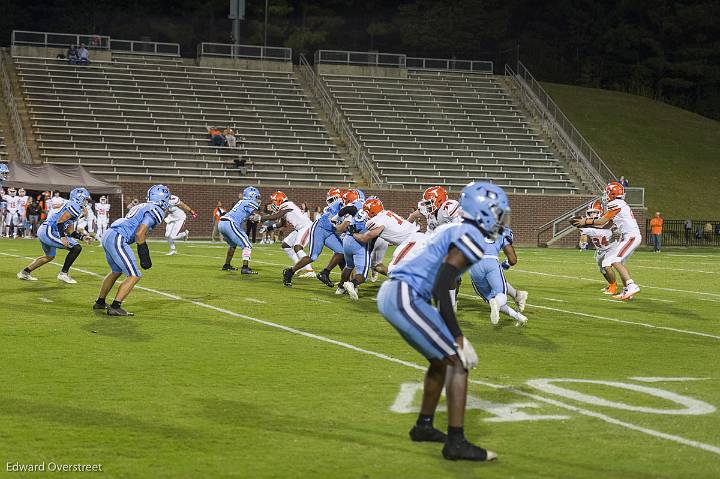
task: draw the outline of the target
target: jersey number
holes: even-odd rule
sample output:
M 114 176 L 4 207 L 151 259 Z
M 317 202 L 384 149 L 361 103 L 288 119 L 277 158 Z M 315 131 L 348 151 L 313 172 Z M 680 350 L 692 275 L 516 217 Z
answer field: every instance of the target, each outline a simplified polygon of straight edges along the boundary
M 387 212 L 386 210 L 387 216 L 388 216 L 396 220 L 400 225 L 402 224 L 404 220 L 393 212 L 388 210 Z
M 591 240 L 593 244 L 596 248 L 605 247 L 607 247 L 609 244 L 608 238 L 604 236 L 599 238 L 594 236 Z

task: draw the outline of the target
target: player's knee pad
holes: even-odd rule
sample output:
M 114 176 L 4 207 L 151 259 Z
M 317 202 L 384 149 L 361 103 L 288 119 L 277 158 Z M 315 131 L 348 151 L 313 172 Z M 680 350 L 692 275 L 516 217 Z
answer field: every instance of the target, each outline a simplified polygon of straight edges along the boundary
M 246 247 L 244 247 L 242 251 L 242 259 L 245 260 L 249 260 L 251 256 L 251 254 L 252 248 Z

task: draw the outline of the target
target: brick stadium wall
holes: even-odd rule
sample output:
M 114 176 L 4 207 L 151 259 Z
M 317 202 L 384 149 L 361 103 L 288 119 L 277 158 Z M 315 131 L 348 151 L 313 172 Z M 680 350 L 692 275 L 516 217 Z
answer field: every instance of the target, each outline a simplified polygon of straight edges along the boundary
M 563 213 L 593 198 L 579 195 L 553 196 L 537 195 L 510 195 L 512 210 L 512 226 L 517 244 L 530 245 L 537 245 L 537 228 Z M 224 185 L 220 186 L 206 185 L 175 184 L 168 185 L 172 192 L 197 211 L 199 215 L 197 219 L 188 221 L 187 226 L 194 238 L 210 237 L 212 223 L 212 211 L 220 200 L 227 210 L 236 202 L 243 187 Z M 385 191 L 365 189 L 366 195 L 378 194 L 386 207 L 404 216 L 408 215 L 417 203 L 421 193 L 417 191 L 389 190 Z M 324 206 L 326 189 L 296 188 L 282 188 L 290 199 L 298 204 L 305 202 L 312 211 L 318 206 Z M 123 189 L 126 206 L 134 197 L 143 200 L 150 183 L 120 183 Z M 111 195 L 110 200 L 113 206 L 112 219 L 120 216 L 120 195 Z M 574 246 L 577 242 L 577 235 L 571 233 L 557 246 Z M 277 188 L 260 187 L 263 199 L 263 208 L 270 195 Z M 644 210 L 635 212 L 639 224 L 644 224 L 645 218 Z M 165 228 L 158 228 L 153 233 L 153 237 L 162 236 Z

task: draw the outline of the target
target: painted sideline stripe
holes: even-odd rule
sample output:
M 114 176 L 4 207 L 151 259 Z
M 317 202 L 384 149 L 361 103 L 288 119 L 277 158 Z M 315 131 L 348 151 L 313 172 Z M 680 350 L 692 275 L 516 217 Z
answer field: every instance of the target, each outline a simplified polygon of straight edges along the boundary
M 607 281 L 580 277 L 575 276 L 555 274 L 514 268 L 513 271 L 523 273 L 567 279 L 578 280 L 605 284 Z M 654 289 L 666 291 L 706 295 L 720 298 L 720 294 L 698 291 L 694 291 L 671 288 L 660 287 L 638 284 L 642 288 Z
M 567 303 L 567 301 L 566 300 L 562 300 L 548 297 L 543 297 L 540 299 L 544 299 L 550 301 L 556 302 Z
M 720 336 L 694 331 L 655 325 L 647 323 L 637 322 L 613 318 L 575 311 L 566 310 L 552 307 L 538 305 L 527 303 L 526 306 L 574 315 L 588 318 L 644 327 L 653 329 L 657 329 L 670 331 L 684 334 L 700 336 L 720 340 Z M 603 298 L 597 298 L 598 300 L 605 301 L 609 301 L 614 303 L 625 304 L 621 301 Z M 478 297 L 464 293 L 460 293 L 460 295 L 471 299 L 480 300 Z
M 651 269 L 656 270 L 672 271 L 685 272 L 699 273 L 708 274 L 720 274 L 720 272 L 691 269 L 661 267 L 645 266 L 633 264 L 633 268 Z
M 664 439 L 720 455 L 720 448 L 712 445 L 636 425 L 599 413 L 575 406 L 553 399 L 526 392 L 515 388 L 483 381 L 469 379 L 470 383 L 498 390 L 506 391 L 575 412 L 582 415 L 599 419 L 605 422 L 647 434 L 651 436 Z M 276 323 L 256 318 L 215 306 L 193 300 L 183 299 L 178 296 L 149 288 L 136 286 L 136 288 L 164 296 L 178 299 L 190 303 L 199 307 L 208 309 L 238 318 L 243 319 L 305 337 L 345 348 L 391 362 L 425 372 L 427 368 L 418 364 L 366 349 L 357 346 Z M 104 277 L 97 273 L 72 267 L 74 270 L 100 278 Z M 7 256 L 14 256 L 21 259 L 21 256 L 0 253 Z M 61 263 L 52 262 L 61 267 Z
M 711 378 L 682 377 L 681 377 L 631 377 L 627 378 L 635 381 L 652 383 L 659 382 L 676 382 L 695 381 L 699 381 L 711 379 Z

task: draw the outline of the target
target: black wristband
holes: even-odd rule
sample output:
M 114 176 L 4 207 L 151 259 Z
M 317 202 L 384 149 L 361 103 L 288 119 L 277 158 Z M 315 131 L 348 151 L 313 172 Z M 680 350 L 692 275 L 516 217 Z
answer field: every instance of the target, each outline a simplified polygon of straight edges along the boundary
M 70 235 L 71 237 L 79 240 L 82 240 L 83 236 L 78 232 L 75 230 L 70 233 Z
M 147 270 L 151 268 L 152 264 L 147 243 L 141 243 L 143 244 L 138 243 L 137 246 L 138 255 L 140 259 L 140 263 L 142 268 Z
M 462 335 L 454 310 L 450 294 L 450 289 L 456 289 L 456 280 L 461 272 L 454 266 L 444 262 L 437 273 L 433 291 L 433 295 L 438 306 L 438 309 L 450 332 L 454 338 Z

